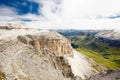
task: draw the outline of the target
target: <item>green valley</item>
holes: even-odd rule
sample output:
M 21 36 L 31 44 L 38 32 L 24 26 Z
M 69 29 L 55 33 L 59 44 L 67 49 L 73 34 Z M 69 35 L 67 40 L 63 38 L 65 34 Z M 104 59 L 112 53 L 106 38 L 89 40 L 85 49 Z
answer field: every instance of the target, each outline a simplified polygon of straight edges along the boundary
M 111 40 L 108 40 L 101 38 L 96 37 L 95 34 L 97 34 L 97 31 L 77 31 L 71 30 L 73 31 L 60 31 L 60 33 L 67 37 L 69 39 L 70 39 L 72 44 L 71 44 L 73 48 L 74 48 L 79 51 L 85 55 L 90 57 L 91 58 L 95 61 L 99 63 L 104 65 L 109 68 L 114 69 L 120 68 L 120 47 L 113 44 L 117 44 L 119 42 L 113 42 L 113 40 L 111 44 Z

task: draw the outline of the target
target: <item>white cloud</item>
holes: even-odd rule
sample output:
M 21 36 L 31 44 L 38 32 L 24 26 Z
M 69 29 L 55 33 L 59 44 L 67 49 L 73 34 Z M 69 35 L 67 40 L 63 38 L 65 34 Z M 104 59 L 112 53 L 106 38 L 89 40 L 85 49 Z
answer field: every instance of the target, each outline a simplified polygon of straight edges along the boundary
M 37 28 L 48 29 L 52 28 L 53 29 L 69 29 L 73 28 L 78 29 L 120 29 L 120 22 L 119 24 L 120 18 L 112 19 L 111 19 L 107 17 L 120 15 L 120 4 L 119 6 L 120 0 L 34 0 L 35 1 L 42 5 L 42 7 L 40 7 L 39 12 L 41 12 L 43 16 L 40 16 L 31 14 L 27 14 L 22 16 L 18 16 L 18 15 L 14 17 L 16 21 L 17 20 L 24 19 L 30 19 L 34 21 L 29 22 L 25 23 L 30 27 L 34 27 Z M 13 13 L 9 11 L 10 9 L 8 10 L 9 12 L 7 13 L 13 14 L 15 13 Z M 11 11 L 15 12 L 12 10 L 11 10 Z M 55 1 L 59 1 L 57 2 Z M 59 2 L 59 4 L 57 3 Z
M 12 8 L 8 7 L 4 5 L 3 5 L 1 6 L 0 7 L 0 16 L 6 16 L 10 15 L 11 16 L 16 15 L 16 10 Z
M 60 16 L 62 8 L 62 4 L 60 2 L 64 0 L 33 0 L 37 2 L 41 5 L 42 3 L 42 7 L 40 7 L 39 11 L 44 17 L 45 18 L 48 20 L 54 20 L 60 18 Z
M 61 1 L 61 3 L 60 4 L 56 4 L 56 2 L 57 0 L 34 0 L 36 1 L 43 5 L 44 6 L 40 9 L 43 15 L 49 19 L 49 18 L 51 19 L 53 18 L 54 20 L 54 17 L 59 17 L 59 18 L 61 17 L 65 19 L 76 19 L 91 18 L 96 18 L 100 16 L 103 17 L 107 17 L 112 16 L 118 14 L 120 14 L 120 4 L 119 6 L 120 0 L 59 0 L 57 1 Z M 57 9 L 56 12 L 57 13 L 53 13 L 53 11 L 56 9 Z
M 63 16 L 69 18 L 86 18 L 91 17 L 89 18 L 94 17 L 92 18 L 99 16 L 107 17 L 110 16 L 120 13 L 120 4 L 119 6 L 120 0 L 64 0 L 63 3 Z
M 8 21 L 14 19 L 14 16 L 17 15 L 16 10 L 12 8 L 8 7 L 4 5 L 3 5 L 1 6 L 0 7 L 0 21 Z
M 75 21 L 77 20 L 69 21 L 64 20 L 60 21 L 61 20 L 57 21 L 37 21 L 27 22 L 26 26 L 27 24 L 28 26 L 33 28 L 34 26 L 34 28 L 47 29 L 120 29 L 119 27 L 120 25 L 120 21 L 119 23 L 120 19 L 101 19 L 103 20 L 99 19 L 93 19 L 91 20 L 81 20 Z
M 33 20 L 34 21 L 38 21 L 39 19 L 39 21 L 43 20 L 43 17 L 42 16 L 38 16 L 33 14 L 28 13 L 30 14 L 27 14 L 20 16 L 17 17 L 18 21 L 20 18 L 20 20 L 25 19 Z

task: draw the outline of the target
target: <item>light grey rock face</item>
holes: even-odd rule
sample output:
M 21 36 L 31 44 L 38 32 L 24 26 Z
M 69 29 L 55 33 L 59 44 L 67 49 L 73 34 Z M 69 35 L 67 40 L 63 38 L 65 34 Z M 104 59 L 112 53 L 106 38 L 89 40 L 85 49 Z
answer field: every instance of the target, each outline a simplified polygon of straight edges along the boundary
M 120 70 L 109 70 L 106 72 L 102 72 L 98 74 L 96 74 L 90 77 L 88 80 L 120 80 Z
M 33 35 L 31 31 L 31 34 L 27 32 L 21 35 L 21 32 L 19 35 L 16 30 L 14 33 L 14 34 L 7 37 L 3 38 L 0 39 L 0 70 L 5 73 L 6 77 L 7 80 L 16 80 L 14 79 L 21 80 L 57 80 L 72 79 L 74 76 L 74 74 L 72 73 L 70 65 L 68 65 L 67 59 L 66 59 L 63 57 L 62 56 L 66 54 L 71 54 L 72 56 L 72 49 L 70 45 L 68 40 L 64 37 L 56 33 L 46 32 L 42 32 L 34 34 Z M 6 34 L 6 36 L 9 35 L 9 30 L 7 34 L 7 31 L 4 35 Z M 20 31 L 24 32 L 26 31 L 22 30 Z M 14 35 L 14 39 L 13 37 Z M 68 50 L 65 50 L 66 49 Z
M 85 79 L 85 76 L 88 77 L 96 72 L 99 72 L 99 70 L 95 69 L 94 70 L 93 63 L 95 67 L 96 64 L 97 65 L 95 62 L 89 59 L 85 56 L 84 55 L 80 55 L 73 50 L 70 44 L 70 41 L 64 37 L 55 32 L 44 31 L 32 30 L 33 29 L 29 30 L 20 29 L 18 30 L 0 30 L 0 72 L 4 73 L 6 78 L 4 79 L 7 80 L 78 80 Z M 102 69 L 100 66 L 99 68 L 102 70 Z
M 104 30 L 106 31 L 102 31 L 95 35 L 98 37 L 106 38 L 112 40 L 120 40 L 120 31 L 110 30 Z

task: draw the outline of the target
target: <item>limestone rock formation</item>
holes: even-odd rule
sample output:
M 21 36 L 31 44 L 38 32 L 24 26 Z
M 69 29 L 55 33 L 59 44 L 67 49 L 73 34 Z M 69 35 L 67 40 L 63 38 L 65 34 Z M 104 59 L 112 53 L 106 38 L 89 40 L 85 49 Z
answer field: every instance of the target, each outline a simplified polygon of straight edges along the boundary
M 83 80 L 87 78 L 95 73 L 106 70 L 105 69 L 105 68 L 101 66 L 96 63 L 91 59 L 83 55 L 72 49 L 70 41 L 63 36 L 55 32 L 43 31 L 39 31 L 34 29 L 28 30 L 24 29 L 8 30 L 2 30 L 4 29 L 0 30 L 0 74 L 2 74 L 2 77 L 0 77 L 1 78 L 4 80 Z
M 99 73 L 92 76 L 87 80 L 120 80 L 120 70 L 107 70 L 109 71 Z

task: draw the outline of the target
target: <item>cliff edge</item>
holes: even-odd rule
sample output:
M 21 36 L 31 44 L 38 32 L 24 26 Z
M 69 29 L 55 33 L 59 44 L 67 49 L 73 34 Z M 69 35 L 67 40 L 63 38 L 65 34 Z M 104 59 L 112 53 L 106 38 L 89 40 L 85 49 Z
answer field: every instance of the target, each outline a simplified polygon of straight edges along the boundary
M 99 72 L 104 71 L 106 68 L 96 63 L 91 59 L 74 50 L 71 46 L 71 42 L 68 39 L 61 35 L 55 32 L 45 31 L 47 30 L 41 31 L 33 29 L 27 30 L 29 29 L 12 29 L 8 30 L 2 29 L 0 31 L 0 77 L 1 75 L 2 73 L 2 77 L 0 79 L 7 80 L 82 80 L 86 79 L 92 75 Z

